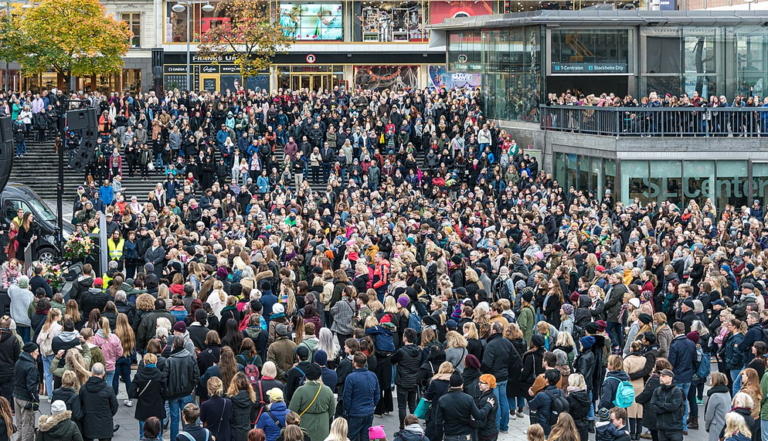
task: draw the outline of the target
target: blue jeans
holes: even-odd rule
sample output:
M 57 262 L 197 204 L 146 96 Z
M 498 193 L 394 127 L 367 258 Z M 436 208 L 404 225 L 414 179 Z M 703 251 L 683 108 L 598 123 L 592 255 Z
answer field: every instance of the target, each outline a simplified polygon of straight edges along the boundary
M 623 348 L 623 341 L 622 328 L 621 323 L 615 322 L 608 322 L 606 329 L 611 339 L 611 344 L 615 346 L 616 344 L 619 348 Z
M 761 423 L 761 430 L 762 438 L 760 439 L 767 440 L 768 440 L 768 421 L 762 420 Z
M 183 397 L 177 398 L 169 400 L 170 420 L 170 440 L 175 440 L 179 432 L 179 424 L 180 414 L 183 409 L 185 405 L 191 402 L 191 396 L 185 396 Z
M 115 393 L 117 395 L 119 388 L 120 380 L 121 376 L 124 383 L 125 383 L 126 391 L 130 390 L 131 382 L 131 357 L 121 357 L 116 360 L 114 377 L 112 382 L 112 386 Z
M 508 431 L 509 427 L 509 403 L 506 390 L 507 380 L 501 382 L 497 382 L 496 387 L 493 392 L 496 397 L 499 404 L 496 417 L 497 425 L 500 431 Z
M 27 153 L 27 149 L 25 140 L 21 142 L 17 142 L 16 145 L 16 155 L 19 156 Z
M 508 404 L 510 412 L 516 411 L 517 408 L 524 408 L 525 406 L 526 401 L 524 397 L 520 396 L 516 397 L 508 397 Z
M 156 166 L 158 169 L 163 167 L 164 165 L 162 158 L 162 154 L 160 153 L 158 153 L 156 157 Z
M 740 374 L 742 370 L 743 369 L 731 369 L 730 371 L 731 381 L 732 379 L 733 396 L 734 396 L 740 391 L 741 387 L 741 378 Z
M 353 417 L 353 416 L 348 417 L 348 437 L 349 441 L 368 441 L 369 437 L 368 432 L 373 423 L 373 414 L 370 415 Z
M 30 342 L 30 332 L 31 328 L 28 326 L 17 325 L 17 333 L 21 336 L 24 343 L 26 343 Z
M 54 358 L 54 354 L 49 356 L 42 356 L 43 363 L 44 367 L 44 373 L 47 395 L 51 398 L 53 391 L 53 376 L 50 371 L 51 362 Z
M 114 370 L 112 371 L 108 371 L 106 372 L 105 381 L 107 385 L 111 385 L 115 376 L 115 372 Z
M 690 410 L 688 405 L 687 396 L 692 383 L 689 382 L 687 383 L 681 383 L 677 384 L 678 389 L 680 389 L 683 393 L 683 397 L 685 404 L 685 412 L 683 420 L 683 431 L 688 431 L 687 420 L 688 414 Z
M 590 421 L 594 421 L 595 419 L 594 403 L 592 390 L 589 392 L 590 400 L 590 408 L 588 413 L 587 418 Z

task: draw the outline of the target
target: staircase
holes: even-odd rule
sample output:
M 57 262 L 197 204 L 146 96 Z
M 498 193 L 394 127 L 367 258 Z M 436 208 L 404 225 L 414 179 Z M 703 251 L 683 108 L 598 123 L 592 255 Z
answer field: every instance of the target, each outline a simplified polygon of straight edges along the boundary
M 58 157 L 52 141 L 53 137 L 49 135 L 49 140 L 43 143 L 30 140 L 27 140 L 27 153 L 23 158 L 14 158 L 10 181 L 26 184 L 34 190 L 43 200 L 55 200 L 57 196 L 58 168 Z M 142 201 L 146 200 L 146 195 L 153 189 L 156 183 L 163 181 L 163 175 L 158 171 L 150 172 L 150 181 L 142 182 L 138 173 L 133 177 L 128 177 L 127 167 L 124 163 L 123 186 L 126 199 L 130 200 L 130 196 L 135 195 Z M 67 167 L 67 159 L 65 150 L 64 179 L 64 204 L 71 204 L 75 199 L 77 188 L 85 182 L 85 175 Z

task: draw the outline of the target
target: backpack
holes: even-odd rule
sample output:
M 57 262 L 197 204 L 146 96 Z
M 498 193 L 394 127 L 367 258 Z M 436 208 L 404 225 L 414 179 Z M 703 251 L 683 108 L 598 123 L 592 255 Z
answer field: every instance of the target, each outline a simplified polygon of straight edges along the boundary
M 184 431 L 180 431 L 179 434 L 180 435 L 186 438 L 190 441 L 196 441 L 196 440 L 193 436 L 188 433 Z M 204 429 L 206 436 L 205 441 L 209 441 L 211 433 L 208 429 Z
M 613 401 L 614 405 L 621 408 L 628 408 L 634 404 L 635 394 L 634 388 L 631 383 L 627 380 L 621 380 L 615 377 L 607 377 L 606 381 L 609 379 L 613 379 L 619 382 L 615 393 L 615 397 Z
M 696 351 L 697 353 L 697 365 L 695 374 L 698 378 L 700 382 L 706 382 L 707 379 L 711 372 L 711 364 L 708 356 L 705 356 L 702 347 L 697 347 Z
M 562 393 L 555 396 L 552 391 L 543 390 L 551 400 L 551 404 L 549 418 L 549 424 L 554 425 L 557 421 L 561 413 L 568 413 L 570 409 L 570 406 L 568 401 Z
M 408 323 L 407 327 L 415 330 L 417 334 L 421 333 L 422 329 L 422 324 L 421 319 L 418 314 L 414 311 L 411 311 L 411 312 L 408 319 Z
M 494 290 L 494 296 L 496 300 L 502 299 L 506 299 L 512 302 L 513 300 L 512 295 L 506 281 L 499 278 L 496 282 L 496 286 Z
M 585 336 L 586 334 L 584 328 L 578 326 L 575 322 L 572 324 L 572 328 L 571 335 L 574 341 L 575 342 L 579 342 L 581 338 Z
M 255 387 L 259 380 L 260 376 L 259 368 L 255 364 L 256 359 L 260 356 L 256 355 L 251 362 L 246 365 L 244 369 L 244 372 L 252 386 Z

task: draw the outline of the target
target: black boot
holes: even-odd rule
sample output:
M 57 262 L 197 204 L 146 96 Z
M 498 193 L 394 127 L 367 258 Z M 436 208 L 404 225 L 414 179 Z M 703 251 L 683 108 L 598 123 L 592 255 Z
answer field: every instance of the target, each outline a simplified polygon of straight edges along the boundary
M 691 430 L 697 430 L 699 429 L 698 418 L 690 418 L 690 420 L 688 424 L 688 429 Z

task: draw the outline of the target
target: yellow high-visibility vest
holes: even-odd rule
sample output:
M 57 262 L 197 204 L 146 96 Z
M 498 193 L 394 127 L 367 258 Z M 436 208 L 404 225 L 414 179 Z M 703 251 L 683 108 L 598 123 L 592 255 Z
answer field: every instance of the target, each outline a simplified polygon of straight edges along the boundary
M 115 243 L 113 238 L 110 238 L 108 242 L 108 247 L 110 260 L 121 260 L 123 255 L 123 250 L 125 241 L 122 237 L 117 244 Z

